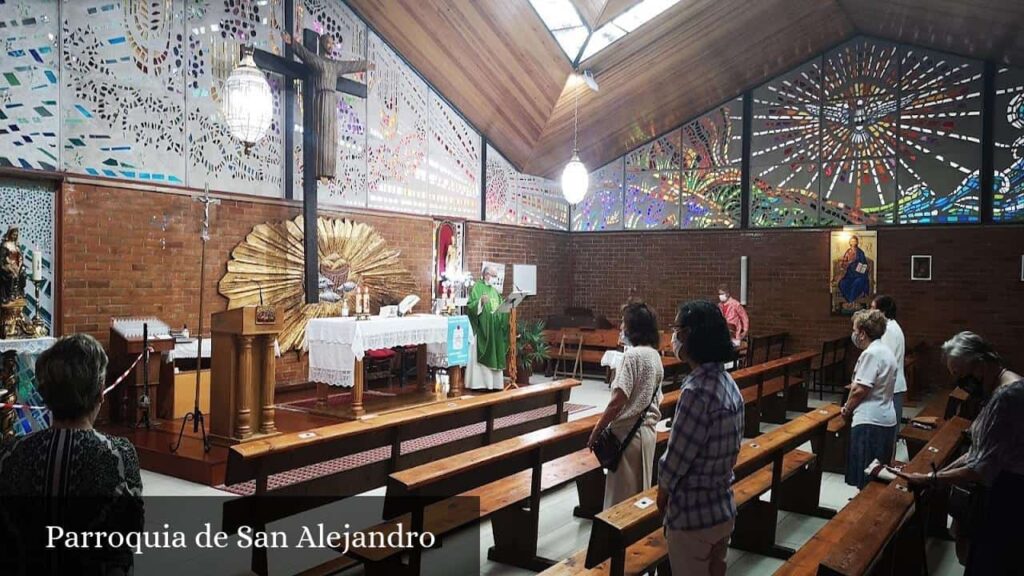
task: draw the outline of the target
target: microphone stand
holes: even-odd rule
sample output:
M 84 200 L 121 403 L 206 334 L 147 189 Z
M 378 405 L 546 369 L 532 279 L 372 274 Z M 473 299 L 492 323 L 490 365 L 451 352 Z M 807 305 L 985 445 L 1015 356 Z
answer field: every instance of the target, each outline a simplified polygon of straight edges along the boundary
M 194 403 L 194 410 L 186 414 L 183 420 L 176 443 L 171 445 L 170 452 L 176 453 L 181 444 L 185 427 L 190 419 L 193 423 L 193 433 L 201 432 L 204 452 L 210 452 L 210 443 L 206 433 L 204 418 L 200 405 L 200 393 L 203 339 L 204 299 L 206 245 L 209 239 L 209 210 L 211 204 L 215 205 L 220 203 L 220 200 L 209 198 L 209 187 L 207 183 L 202 196 L 196 197 L 194 200 L 203 204 L 203 219 L 201 223 L 201 257 L 199 299 L 199 319 L 197 337 L 196 377 Z
M 141 415 L 139 420 L 136 425 L 136 428 L 145 427 L 147 430 L 151 428 L 150 413 L 151 400 L 149 395 L 150 383 L 150 368 L 149 363 L 150 359 L 148 329 L 148 323 L 143 323 L 143 377 L 144 381 L 143 388 L 143 394 L 139 402 L 139 407 L 141 411 Z

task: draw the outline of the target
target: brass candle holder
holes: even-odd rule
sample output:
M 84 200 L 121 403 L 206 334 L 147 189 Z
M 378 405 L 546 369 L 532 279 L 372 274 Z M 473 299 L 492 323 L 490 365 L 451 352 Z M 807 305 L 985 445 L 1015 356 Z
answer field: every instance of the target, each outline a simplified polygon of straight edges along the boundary
M 39 338 L 48 336 L 49 332 L 45 324 L 39 316 L 39 311 L 42 305 L 40 300 L 41 286 L 45 281 L 41 278 L 32 280 L 35 288 L 35 309 L 34 314 L 27 331 L 34 337 Z

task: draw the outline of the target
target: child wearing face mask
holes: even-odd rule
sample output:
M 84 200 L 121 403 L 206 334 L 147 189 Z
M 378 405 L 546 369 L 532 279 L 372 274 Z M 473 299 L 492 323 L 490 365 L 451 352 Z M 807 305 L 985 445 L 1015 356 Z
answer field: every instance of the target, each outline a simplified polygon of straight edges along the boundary
M 853 332 L 850 337 L 854 345 L 862 351 L 855 368 L 850 394 L 842 409 L 842 416 L 851 424 L 850 443 L 845 473 L 846 484 L 862 489 L 870 479 L 864 469 L 875 459 L 884 463 L 892 461 L 893 441 L 898 422 L 893 401 L 893 397 L 898 367 L 894 353 L 880 340 L 886 331 L 887 319 L 879 310 L 862 310 L 853 315 Z

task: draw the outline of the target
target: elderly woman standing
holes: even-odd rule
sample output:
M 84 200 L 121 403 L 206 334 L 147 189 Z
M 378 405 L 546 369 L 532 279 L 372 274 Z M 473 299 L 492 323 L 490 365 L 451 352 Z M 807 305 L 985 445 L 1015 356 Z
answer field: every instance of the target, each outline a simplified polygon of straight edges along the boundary
M 981 394 L 988 401 L 970 428 L 971 446 L 967 453 L 941 470 L 927 474 L 902 474 L 913 485 L 952 485 L 965 488 L 977 494 L 975 511 L 965 511 L 969 516 L 954 517 L 953 530 L 957 538 L 957 555 L 966 567 L 965 576 L 1023 574 L 1019 557 L 1020 536 L 1024 519 L 1024 377 L 1005 368 L 1001 358 L 991 345 L 978 335 L 971 332 L 961 332 L 943 344 L 942 348 L 948 369 L 961 388 Z
M 894 447 L 893 440 L 898 423 L 893 402 L 893 397 L 898 367 L 897 361 L 892 351 L 881 339 L 886 330 L 887 320 L 883 313 L 877 310 L 862 310 L 853 315 L 853 331 L 851 338 L 854 344 L 862 350 L 857 362 L 849 396 L 842 409 L 842 415 L 851 425 L 850 442 L 845 474 L 846 484 L 862 489 L 870 479 L 865 470 L 875 458 L 884 464 L 891 461 Z
M 724 575 L 726 570 L 726 554 L 736 515 L 736 507 L 732 492 L 733 470 L 739 452 L 744 426 L 744 408 L 742 396 L 734 380 L 724 368 L 724 363 L 733 360 L 734 351 L 726 321 L 718 307 L 707 301 L 693 301 L 680 306 L 673 328 L 673 349 L 680 360 L 689 364 L 692 370 L 683 383 L 675 414 L 666 452 L 660 462 L 657 506 L 664 514 L 664 522 L 672 573 L 693 576 L 709 574 Z
M 650 487 L 652 482 L 656 436 L 654 428 L 660 417 L 661 384 L 664 378 L 664 371 L 659 350 L 660 338 L 655 311 L 642 303 L 630 303 L 623 307 L 620 338 L 627 347 L 612 384 L 612 398 L 592 433 L 588 445 L 592 447 L 601 433 L 607 426 L 623 445 L 622 452 L 617 468 L 606 477 L 604 507 L 609 507 Z
M 60 573 L 93 574 L 97 568 L 131 568 L 133 557 L 129 550 L 44 551 L 40 549 L 46 540 L 32 537 L 48 525 L 58 523 L 69 531 L 114 531 L 124 533 L 143 530 L 142 484 L 136 451 L 128 439 L 104 435 L 92 428 L 102 405 L 102 392 L 108 359 L 100 344 L 91 336 L 78 334 L 62 338 L 38 357 L 36 369 L 40 392 L 54 419 L 50 428 L 32 433 L 0 447 L 0 500 L 6 500 L 0 511 L 0 573 L 10 573 L 5 568 L 29 565 L 46 569 L 60 565 Z M 40 509 L 33 506 L 40 502 L 57 503 Z

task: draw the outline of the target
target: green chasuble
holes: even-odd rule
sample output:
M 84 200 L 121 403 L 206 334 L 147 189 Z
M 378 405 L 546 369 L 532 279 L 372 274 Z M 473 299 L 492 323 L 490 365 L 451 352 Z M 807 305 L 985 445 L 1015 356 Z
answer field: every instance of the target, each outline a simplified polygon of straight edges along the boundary
M 474 285 L 470 293 L 467 305 L 467 313 L 476 337 L 477 359 L 480 364 L 495 370 L 502 370 L 506 369 L 509 340 L 509 314 L 496 312 L 502 302 L 502 297 L 494 287 L 478 280 Z M 482 296 L 488 297 L 487 303 L 482 306 L 478 315 L 478 307 Z

